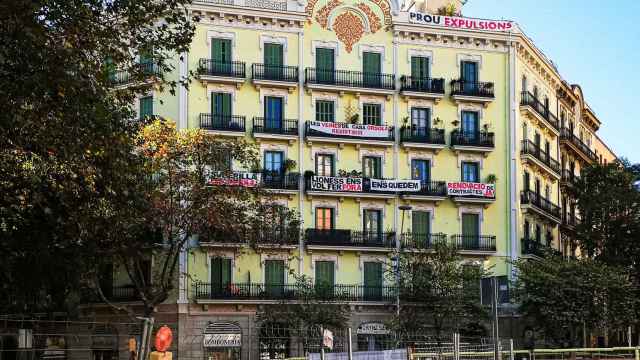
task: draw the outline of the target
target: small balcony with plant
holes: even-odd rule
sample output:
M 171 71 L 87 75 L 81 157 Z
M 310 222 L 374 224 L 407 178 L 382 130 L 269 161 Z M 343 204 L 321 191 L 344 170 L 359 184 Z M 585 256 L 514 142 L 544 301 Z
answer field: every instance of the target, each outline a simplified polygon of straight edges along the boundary
M 438 118 L 433 119 L 433 127 L 420 126 L 416 124 L 412 124 L 410 119 L 408 116 L 403 119 L 403 125 L 400 130 L 400 135 L 401 145 L 406 148 L 418 148 L 431 149 L 437 154 L 446 146 L 445 129 L 436 127 L 442 125 L 442 120 Z
M 452 131 L 450 135 L 450 145 L 453 150 L 457 152 L 464 151 L 478 152 L 482 153 L 486 156 L 495 149 L 495 134 L 489 131 L 490 127 L 490 124 L 485 124 L 482 130 L 470 130 L 462 128 L 457 128 Z M 456 119 L 451 123 L 457 127 L 460 123 Z
M 539 239 L 538 240 L 526 237 L 521 239 L 521 251 L 523 256 L 528 256 L 536 258 L 543 258 L 549 255 L 557 253 L 557 250 L 554 250 L 551 246 L 551 239 L 547 239 L 546 244 Z
M 486 106 L 490 103 L 495 100 L 494 87 L 494 82 L 489 82 L 471 81 L 463 79 L 456 79 L 451 81 L 451 96 L 455 102 L 473 102 L 480 103 Z
M 223 135 L 241 137 L 245 136 L 245 132 L 246 128 L 245 123 L 246 119 L 245 116 L 232 115 L 228 114 L 204 113 L 199 114 L 199 120 L 200 128 L 209 131 Z
M 446 243 L 448 238 L 446 234 L 442 233 L 430 233 L 409 231 L 402 234 L 400 241 L 400 245 L 402 250 L 409 251 L 418 251 L 433 250 L 436 243 Z
M 445 80 L 442 78 L 438 78 L 422 77 L 405 75 L 400 78 L 401 85 L 400 94 L 405 97 L 409 98 L 428 99 L 432 100 L 437 104 L 445 96 Z

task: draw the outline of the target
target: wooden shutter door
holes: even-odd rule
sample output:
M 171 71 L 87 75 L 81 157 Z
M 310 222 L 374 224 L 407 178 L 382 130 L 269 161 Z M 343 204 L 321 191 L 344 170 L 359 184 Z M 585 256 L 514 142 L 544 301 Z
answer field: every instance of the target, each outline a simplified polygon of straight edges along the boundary
M 382 267 L 381 263 L 375 262 L 364 262 L 364 289 L 363 293 L 366 300 L 380 300 L 382 295 Z
M 334 50 L 326 48 L 316 48 L 316 81 L 323 83 L 334 83 Z
M 381 54 L 377 53 L 365 52 L 363 54 L 363 75 L 365 84 L 371 86 L 378 86 L 381 82 Z
M 264 49 L 264 66 L 265 76 L 269 79 L 273 79 L 277 80 L 282 78 L 283 52 L 283 46 L 280 44 L 266 43 Z
M 430 213 L 422 211 L 412 211 L 412 236 L 416 247 L 421 248 L 427 248 L 430 243 L 430 220 L 429 222 Z
M 462 214 L 462 227 L 463 237 L 462 242 L 467 246 L 473 247 L 478 245 L 479 239 L 478 237 L 479 233 L 479 218 L 478 214 Z
M 265 260 L 265 276 L 266 288 L 268 295 L 274 297 L 278 297 L 282 294 L 283 290 L 284 280 L 284 261 L 280 260 Z

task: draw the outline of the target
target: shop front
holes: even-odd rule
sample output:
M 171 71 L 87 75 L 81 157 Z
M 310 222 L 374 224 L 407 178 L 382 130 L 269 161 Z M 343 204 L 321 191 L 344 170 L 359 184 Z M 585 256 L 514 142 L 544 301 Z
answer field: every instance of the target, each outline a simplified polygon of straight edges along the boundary
M 203 343 L 205 358 L 207 360 L 240 360 L 241 356 L 242 338 L 242 329 L 236 324 L 228 322 L 212 322 L 205 328 L 203 336 Z

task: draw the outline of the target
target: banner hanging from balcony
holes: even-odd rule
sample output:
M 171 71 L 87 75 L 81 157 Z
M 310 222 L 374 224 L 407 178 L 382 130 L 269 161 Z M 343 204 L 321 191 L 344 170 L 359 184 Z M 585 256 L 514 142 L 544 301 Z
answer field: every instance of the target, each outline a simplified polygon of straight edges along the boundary
M 310 190 L 323 191 L 353 192 L 361 192 L 363 189 L 363 179 L 358 177 L 338 177 L 316 176 L 312 176 L 310 183 Z
M 388 138 L 390 127 L 383 125 L 375 125 L 355 124 L 331 122 L 309 121 L 310 129 L 316 131 L 337 136 L 347 136 L 369 138 Z
M 514 30 L 513 22 L 509 21 L 491 20 L 457 17 L 453 17 L 441 15 L 435 15 L 412 11 L 409 14 L 409 22 L 413 23 L 444 27 L 448 28 L 489 31 L 496 31 L 505 32 Z
M 397 191 L 406 192 L 416 192 L 420 191 L 421 184 L 419 180 L 397 180 L 375 179 L 370 179 L 370 191 L 384 191 L 393 192 Z
M 476 183 L 468 182 L 447 182 L 447 194 L 450 196 L 470 196 L 486 198 L 495 198 L 495 184 Z
M 222 171 L 213 171 L 208 174 L 207 179 L 207 184 L 215 186 L 232 186 L 251 187 L 255 187 L 259 185 L 261 180 L 261 173 L 238 172 L 230 173 Z

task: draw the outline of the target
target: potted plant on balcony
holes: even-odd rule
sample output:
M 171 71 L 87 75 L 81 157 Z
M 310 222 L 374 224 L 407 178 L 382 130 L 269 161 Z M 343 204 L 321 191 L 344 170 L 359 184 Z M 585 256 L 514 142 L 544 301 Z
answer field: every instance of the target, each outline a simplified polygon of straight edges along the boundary
M 439 127 L 437 126 L 443 125 L 443 120 L 439 117 L 435 117 L 433 120 L 433 126 L 435 127 Z
M 497 178 L 495 174 L 488 174 L 486 178 L 486 182 L 490 184 L 495 184 L 497 182 Z
M 359 114 L 353 114 L 348 118 L 348 122 L 351 124 L 357 124 L 359 119 Z
M 461 122 L 457 119 L 454 120 L 450 123 L 455 127 L 457 127 L 460 123 Z
M 488 132 L 493 129 L 492 124 L 488 123 L 486 123 L 483 125 L 483 129 L 486 131 L 484 132 Z
M 362 172 L 355 170 L 349 171 L 341 169 L 339 170 L 338 171 L 338 176 L 340 177 L 344 177 L 355 178 L 362 177 Z
M 310 170 L 308 170 L 304 172 L 304 177 L 306 178 L 310 178 L 314 176 L 315 174 L 315 172 Z
M 286 173 L 292 170 L 297 166 L 297 162 L 296 161 L 291 159 L 287 159 L 283 164 L 283 172 Z

